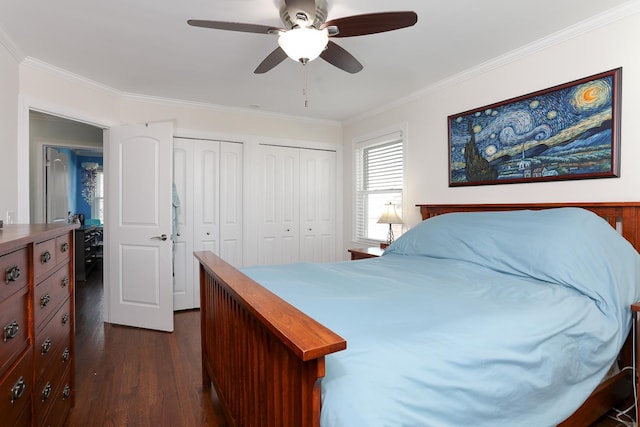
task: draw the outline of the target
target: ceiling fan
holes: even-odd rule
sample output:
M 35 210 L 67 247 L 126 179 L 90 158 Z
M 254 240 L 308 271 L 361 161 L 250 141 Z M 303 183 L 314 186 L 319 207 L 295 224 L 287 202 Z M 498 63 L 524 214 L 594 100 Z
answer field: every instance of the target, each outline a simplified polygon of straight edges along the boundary
M 329 38 L 350 37 L 385 32 L 413 26 L 417 21 L 417 14 L 412 11 L 388 12 L 374 13 L 350 16 L 326 21 L 327 11 L 327 0 L 283 0 L 280 10 L 280 16 L 285 28 L 280 28 L 257 24 L 204 20 L 187 20 L 188 24 L 192 26 L 223 30 L 253 33 L 278 35 L 278 47 L 265 58 L 253 72 L 257 74 L 265 73 L 273 68 L 289 57 L 304 64 L 319 57 L 333 65 L 349 73 L 357 73 L 363 69 L 363 65 L 348 52 Z

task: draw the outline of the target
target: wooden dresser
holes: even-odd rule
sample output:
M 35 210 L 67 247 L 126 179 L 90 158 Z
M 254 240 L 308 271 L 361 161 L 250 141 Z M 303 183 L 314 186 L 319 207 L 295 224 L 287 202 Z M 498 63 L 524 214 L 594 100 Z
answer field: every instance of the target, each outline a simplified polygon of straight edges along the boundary
M 75 225 L 51 225 L 5 225 L 0 231 L 0 326 L 0 410 L 3 426 L 62 426 L 74 402 L 74 264 L 73 237 Z

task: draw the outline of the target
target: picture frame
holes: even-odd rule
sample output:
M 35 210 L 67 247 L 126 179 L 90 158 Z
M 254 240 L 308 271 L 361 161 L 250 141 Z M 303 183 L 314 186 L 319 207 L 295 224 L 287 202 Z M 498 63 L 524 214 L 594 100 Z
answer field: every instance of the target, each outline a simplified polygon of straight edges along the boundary
M 621 85 L 622 67 L 465 112 L 448 116 L 449 170 L 449 187 L 582 179 L 619 177 Z

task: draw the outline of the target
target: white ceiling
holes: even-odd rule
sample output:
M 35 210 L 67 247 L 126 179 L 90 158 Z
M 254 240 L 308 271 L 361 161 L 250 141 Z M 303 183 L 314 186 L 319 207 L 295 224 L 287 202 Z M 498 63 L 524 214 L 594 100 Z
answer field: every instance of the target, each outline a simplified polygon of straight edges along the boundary
M 114 0 L 100 1 L 78 0 L 0 0 L 0 30 L 21 56 L 30 57 L 126 93 L 176 99 L 338 121 L 346 120 L 410 95 L 444 79 L 621 5 L 638 1 L 615 0 L 329 0 L 328 19 L 373 12 L 412 10 L 418 13 L 418 22 L 414 27 L 375 35 L 334 39 L 337 44 L 346 49 L 364 65 L 364 70 L 353 76 L 318 59 L 305 66 L 288 59 L 266 74 L 256 76 L 252 71 L 278 45 L 276 36 L 225 31 L 191 27 L 185 23 L 189 19 L 232 21 L 280 27 L 279 0 Z M 307 84 L 308 108 L 301 91 Z

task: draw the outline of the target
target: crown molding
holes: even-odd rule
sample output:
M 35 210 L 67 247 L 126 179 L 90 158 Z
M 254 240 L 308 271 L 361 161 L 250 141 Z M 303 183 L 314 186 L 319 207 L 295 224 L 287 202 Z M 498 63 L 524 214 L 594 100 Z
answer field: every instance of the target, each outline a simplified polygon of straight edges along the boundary
M 328 126 L 340 127 L 341 123 L 337 121 L 310 118 L 302 116 L 287 115 L 279 113 L 262 111 L 246 108 L 238 108 L 201 102 L 153 96 L 126 92 L 119 90 L 58 67 L 52 65 L 32 57 L 27 57 L 22 62 L 23 66 L 39 69 L 57 76 L 71 82 L 83 85 L 83 86 L 98 90 L 103 91 L 115 96 L 133 101 L 166 106 L 171 105 L 182 107 L 221 112 L 241 113 L 266 118 L 292 120 L 299 122 L 313 123 Z
M 19 63 L 25 58 L 24 54 L 20 49 L 13 41 L 6 32 L 3 27 L 0 26 L 0 44 L 4 46 L 12 57 Z
M 484 62 L 425 87 L 407 96 L 344 121 L 345 125 L 350 124 L 393 109 L 426 96 L 445 86 L 454 85 L 527 57 L 535 53 L 610 24 L 633 15 L 640 13 L 640 0 L 631 0 L 619 6 L 551 34 L 526 45 Z
M 172 98 L 168 98 L 137 94 L 133 93 L 123 93 L 123 97 L 135 101 L 153 104 L 166 105 L 174 105 L 189 108 L 195 108 L 226 113 L 239 113 L 252 115 L 264 118 L 292 120 L 299 122 L 303 122 L 329 126 L 341 127 L 341 122 L 332 120 L 311 118 L 303 116 L 290 115 L 282 113 L 264 111 L 248 108 L 232 107 L 216 104 L 194 101 L 190 101 Z

